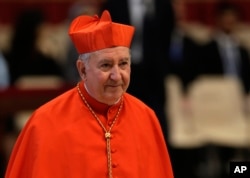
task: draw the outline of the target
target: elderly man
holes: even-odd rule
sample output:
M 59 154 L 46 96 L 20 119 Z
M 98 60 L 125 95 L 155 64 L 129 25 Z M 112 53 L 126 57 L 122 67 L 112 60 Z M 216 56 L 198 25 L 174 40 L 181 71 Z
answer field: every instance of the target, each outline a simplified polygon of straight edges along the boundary
M 166 145 L 158 120 L 153 110 L 136 98 L 126 92 L 130 81 L 130 45 L 134 32 L 134 27 L 122 24 L 112 22 L 108 11 L 104 11 L 100 19 L 96 16 L 92 17 L 88 16 L 79 16 L 72 23 L 69 30 L 69 34 L 79 54 L 79 58 L 76 63 L 81 79 L 77 86 L 42 106 L 36 110 L 21 133 L 14 147 L 9 163 L 6 174 L 6 178 L 101 178 L 173 178 L 171 164 Z

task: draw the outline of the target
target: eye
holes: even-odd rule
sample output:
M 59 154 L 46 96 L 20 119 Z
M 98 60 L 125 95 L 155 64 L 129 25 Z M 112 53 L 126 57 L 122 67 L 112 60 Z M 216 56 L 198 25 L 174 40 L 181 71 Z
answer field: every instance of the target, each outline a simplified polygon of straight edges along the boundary
M 106 63 L 105 63 L 101 65 L 101 67 L 106 68 L 110 66 L 110 64 Z
M 100 68 L 104 71 L 106 71 L 112 67 L 113 66 L 109 63 L 102 63 L 100 66 Z
M 120 62 L 119 66 L 122 68 L 126 68 L 128 65 L 129 64 L 128 61 L 124 61 Z

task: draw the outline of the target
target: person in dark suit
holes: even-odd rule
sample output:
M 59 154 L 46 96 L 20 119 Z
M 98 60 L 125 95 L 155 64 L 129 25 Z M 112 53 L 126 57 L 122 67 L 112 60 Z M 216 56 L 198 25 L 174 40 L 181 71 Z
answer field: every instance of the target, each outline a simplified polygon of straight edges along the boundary
M 245 47 L 241 45 L 239 41 L 235 38 L 234 34 L 234 30 L 237 24 L 240 19 L 239 9 L 236 8 L 233 4 L 225 3 L 218 4 L 216 12 L 217 16 L 217 26 L 213 34 L 211 41 L 204 45 L 202 53 L 203 55 L 200 62 L 200 74 L 221 75 L 226 76 L 230 76 L 235 77 L 240 80 L 244 89 L 245 93 L 248 93 L 250 88 L 250 60 L 249 56 L 248 51 Z
M 7 62 L 1 51 L 0 52 L 0 91 L 5 89 L 9 87 L 10 80 L 9 77 L 10 79 L 9 75 L 9 71 Z
M 181 0 L 172 0 L 172 5 L 174 12 L 174 26 L 173 30 L 171 34 L 169 51 L 168 52 L 168 59 L 167 64 L 168 72 L 168 76 L 174 76 L 178 78 L 180 82 L 183 95 L 183 101 L 181 107 L 185 107 L 189 105 L 186 98 L 188 91 L 189 86 L 191 85 L 197 75 L 197 63 L 201 46 L 197 41 L 189 35 L 187 31 L 188 25 L 186 19 L 186 6 L 185 1 Z M 173 169 L 175 173 L 175 178 L 197 178 L 199 177 L 198 173 L 200 161 L 200 147 L 184 147 L 173 145 L 172 146 L 170 151 L 170 155 L 174 158 L 172 161 Z
M 234 30 L 240 20 L 240 16 L 239 11 L 235 5 L 228 3 L 223 2 L 218 4 L 216 8 L 216 19 L 217 21 L 214 32 L 211 39 L 208 43 L 204 45 L 202 51 L 202 55 L 199 62 L 199 70 L 198 75 L 206 75 L 227 76 L 234 77 L 240 81 L 244 90 L 245 94 L 249 94 L 250 84 L 250 60 L 248 52 L 246 48 L 240 44 L 238 40 L 234 36 Z M 226 146 L 211 145 L 207 147 L 208 151 L 214 150 L 215 154 L 217 154 L 220 164 L 221 168 L 217 174 L 218 178 L 224 178 L 228 177 L 228 169 L 229 161 L 235 158 L 235 153 L 240 151 L 239 149 Z
M 135 26 L 135 33 L 131 48 L 132 60 L 131 70 L 132 68 L 130 87 L 128 88 L 128 92 L 135 95 L 153 108 L 156 112 L 161 124 L 165 137 L 167 137 L 167 128 L 166 117 L 164 111 L 165 96 L 164 87 L 164 78 L 167 73 L 167 63 L 168 59 L 167 53 L 169 46 L 170 36 L 173 26 L 173 16 L 170 1 L 162 0 L 150 0 L 146 1 L 136 0 L 107 0 L 101 8 L 109 10 L 110 13 L 114 22 L 117 22 Z
M 44 24 L 45 20 L 44 12 L 40 10 L 36 9 L 26 9 L 21 11 L 17 18 L 13 28 L 14 30 L 13 36 L 10 43 L 10 48 L 4 55 L 8 63 L 10 75 L 10 85 L 14 85 L 21 77 L 29 75 L 41 76 L 46 75 L 54 75 L 59 77 L 64 80 L 64 74 L 62 70 L 61 66 L 55 59 L 44 53 L 39 49 L 37 45 L 38 41 L 39 34 L 42 24 Z
M 169 75 L 173 75 L 177 76 L 180 81 L 182 85 L 182 90 L 185 94 L 187 91 L 189 86 L 195 78 L 197 76 L 196 69 L 197 60 L 199 59 L 199 54 L 201 45 L 190 36 L 187 31 L 188 25 L 185 19 L 186 17 L 186 3 L 182 0 L 172 0 L 172 4 L 174 12 L 175 21 L 174 22 L 174 26 L 173 30 L 171 34 L 169 52 L 168 51 L 169 58 L 167 66 L 169 70 L 168 71 Z

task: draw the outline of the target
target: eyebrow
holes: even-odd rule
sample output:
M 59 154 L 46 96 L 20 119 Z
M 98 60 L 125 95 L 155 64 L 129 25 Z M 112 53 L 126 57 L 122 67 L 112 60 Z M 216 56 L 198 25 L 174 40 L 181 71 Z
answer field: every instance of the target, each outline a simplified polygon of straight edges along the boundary
M 103 59 L 102 59 L 97 63 L 103 63 L 112 61 L 110 60 L 112 59 L 105 58 Z
M 104 58 L 99 61 L 100 63 L 103 62 L 109 62 L 113 60 L 108 58 Z M 129 61 L 131 59 L 129 57 L 126 57 L 119 59 L 119 61 Z
M 130 57 L 125 57 L 120 60 L 124 60 L 129 61 L 130 59 Z

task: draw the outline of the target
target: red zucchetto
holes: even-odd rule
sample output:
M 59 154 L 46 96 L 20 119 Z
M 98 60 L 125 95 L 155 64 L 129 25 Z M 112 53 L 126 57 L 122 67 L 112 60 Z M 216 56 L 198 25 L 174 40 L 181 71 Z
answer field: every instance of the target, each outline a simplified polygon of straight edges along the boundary
M 106 9 L 102 14 L 101 19 L 96 15 L 92 17 L 92 16 L 83 15 L 79 16 L 73 20 L 69 28 L 69 35 L 77 50 L 79 54 L 91 52 L 99 50 L 106 48 L 117 46 L 121 46 L 130 47 L 134 32 L 134 27 L 128 25 L 117 23 L 112 22 L 109 12 Z

